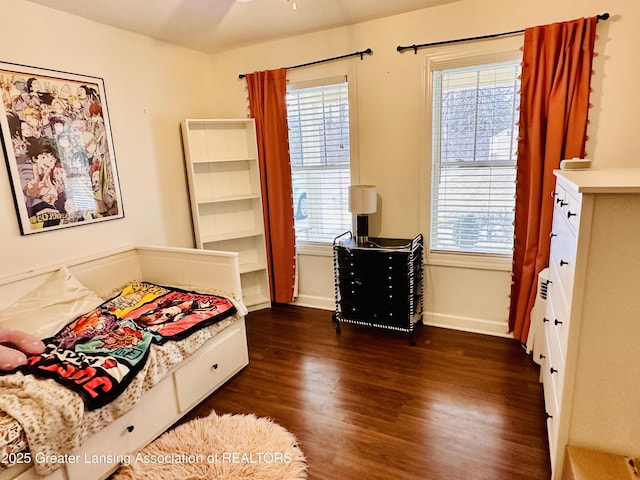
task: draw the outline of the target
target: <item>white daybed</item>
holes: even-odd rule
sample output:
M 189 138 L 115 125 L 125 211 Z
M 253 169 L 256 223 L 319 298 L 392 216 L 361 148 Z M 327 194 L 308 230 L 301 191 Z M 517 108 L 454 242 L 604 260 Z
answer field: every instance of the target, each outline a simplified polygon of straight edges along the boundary
M 242 305 L 238 253 L 175 248 L 137 247 L 124 248 L 87 258 L 0 279 L 0 311 L 40 285 L 53 273 L 64 267 L 89 290 L 106 299 L 124 285 L 133 281 L 144 281 L 164 285 L 217 293 L 233 300 L 238 313 L 217 324 L 196 332 L 187 347 L 177 349 L 169 343 L 160 348 L 169 348 L 169 357 L 178 362 L 164 369 L 150 362 L 155 370 L 147 373 L 147 379 L 135 405 L 127 405 L 118 399 L 106 406 L 85 414 L 80 445 L 58 466 L 46 466 L 51 473 L 45 472 L 42 465 L 34 465 L 32 453 L 27 458 L 33 462 L 15 465 L 0 471 L 0 480 L 9 479 L 85 480 L 106 478 L 117 469 L 121 460 L 150 442 L 249 363 L 244 318 L 247 309 Z M 20 324 L 11 327 L 19 330 Z

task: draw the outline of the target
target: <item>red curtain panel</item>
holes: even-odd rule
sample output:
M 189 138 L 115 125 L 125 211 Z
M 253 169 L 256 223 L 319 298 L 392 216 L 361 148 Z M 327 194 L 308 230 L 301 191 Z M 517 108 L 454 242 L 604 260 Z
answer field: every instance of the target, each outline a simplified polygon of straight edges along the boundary
M 272 302 L 283 303 L 293 301 L 295 272 L 295 236 L 293 220 L 291 173 L 288 143 L 288 131 L 286 101 L 286 69 L 270 70 L 246 75 L 249 95 L 250 113 L 256 122 L 258 151 L 263 202 L 263 211 L 271 296 Z
M 524 40 L 516 188 L 515 231 L 509 327 L 515 338 L 526 341 L 530 322 L 530 313 L 535 301 L 538 273 L 548 265 L 553 205 L 552 193 L 555 187 L 554 169 L 559 168 L 560 161 L 565 158 L 584 157 L 593 55 L 597 17 L 593 17 L 525 29 Z

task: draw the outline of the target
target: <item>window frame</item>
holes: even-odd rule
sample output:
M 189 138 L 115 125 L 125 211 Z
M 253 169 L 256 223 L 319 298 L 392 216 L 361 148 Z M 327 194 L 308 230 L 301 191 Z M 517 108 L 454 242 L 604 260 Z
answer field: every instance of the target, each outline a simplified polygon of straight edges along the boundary
M 350 180 L 351 184 L 359 183 L 359 160 L 357 138 L 357 113 L 356 70 L 352 60 L 332 65 L 322 65 L 309 69 L 287 71 L 287 84 L 301 88 L 325 85 L 342 82 L 346 79 L 348 86 L 349 118 L 350 164 Z M 325 242 L 301 240 L 296 239 L 296 250 L 298 254 L 321 256 L 333 256 L 333 242 Z M 351 230 L 355 231 L 354 219 L 352 218 Z
M 423 74 L 425 103 L 425 146 L 426 158 L 423 163 L 421 175 L 421 184 L 424 192 L 421 196 L 420 217 L 421 229 L 428 243 L 425 254 L 425 263 L 431 265 L 488 270 L 511 271 L 512 263 L 512 255 L 501 254 L 435 251 L 431 251 L 431 211 L 433 160 L 432 154 L 433 150 L 433 77 L 432 72 L 436 70 L 513 60 L 522 58 L 523 34 L 470 43 L 448 45 L 437 47 L 427 53 L 423 58 Z

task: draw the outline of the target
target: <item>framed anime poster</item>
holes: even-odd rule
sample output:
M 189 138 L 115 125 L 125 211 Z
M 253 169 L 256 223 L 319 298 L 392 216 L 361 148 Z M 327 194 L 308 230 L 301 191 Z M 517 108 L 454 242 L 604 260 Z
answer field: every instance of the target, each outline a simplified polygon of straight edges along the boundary
M 99 78 L 0 62 L 0 89 L 2 96 L 0 107 L 0 132 L 20 226 L 21 234 L 26 235 L 124 217 L 103 80 Z

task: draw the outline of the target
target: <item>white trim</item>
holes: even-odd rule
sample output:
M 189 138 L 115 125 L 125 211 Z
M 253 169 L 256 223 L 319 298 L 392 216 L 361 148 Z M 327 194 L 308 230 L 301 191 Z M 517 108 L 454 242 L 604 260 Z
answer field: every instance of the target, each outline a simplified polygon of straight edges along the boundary
M 287 91 L 292 90 L 296 90 L 316 87 L 325 86 L 347 82 L 348 84 L 348 76 L 346 73 L 342 75 L 337 75 L 329 77 L 315 78 L 315 77 L 308 80 L 292 81 L 287 78 Z
M 333 298 L 319 297 L 321 296 L 306 295 L 302 294 L 290 304 L 302 307 L 306 307 L 329 311 L 335 311 L 335 301 Z
M 419 201 L 420 229 L 425 239 L 425 260 L 428 265 L 434 265 L 491 270 L 510 271 L 512 266 L 511 258 L 479 254 L 475 255 L 456 252 L 449 253 L 435 252 L 430 251 L 431 239 L 431 190 L 433 161 L 431 156 L 433 147 L 432 135 L 433 125 L 432 115 L 433 107 L 433 101 L 432 97 L 433 87 L 432 70 L 448 67 L 455 67 L 513 59 L 521 55 L 521 50 L 523 43 L 523 34 L 513 36 L 455 45 L 446 45 L 430 49 L 423 57 L 423 97 L 425 126 L 424 159 L 420 165 L 420 190 Z
M 331 257 L 333 254 L 333 248 L 332 244 L 328 243 L 312 242 L 304 242 L 296 244 L 296 251 L 298 255 L 304 255 L 326 257 Z
M 508 332 L 508 323 L 492 320 L 434 313 L 425 311 L 423 323 L 428 326 L 432 326 L 488 335 L 506 338 L 513 338 L 512 334 Z
M 508 256 L 473 254 L 458 252 L 445 253 L 443 252 L 432 252 L 427 250 L 425 257 L 427 265 L 444 266 L 484 270 L 512 272 L 512 258 Z
M 508 324 L 506 320 L 503 322 L 495 320 L 490 320 L 478 318 L 441 314 L 430 312 L 424 312 L 423 324 L 427 326 L 450 329 L 505 338 L 513 338 L 512 334 L 508 332 Z M 290 304 L 296 306 L 312 308 L 328 311 L 335 312 L 335 304 L 334 299 L 316 296 L 307 295 L 303 295 Z
M 313 66 L 298 70 L 287 71 L 287 83 L 294 88 L 298 88 L 316 85 L 316 86 L 342 82 L 346 80 L 348 84 L 350 144 L 351 182 L 354 184 L 360 183 L 359 178 L 358 117 L 357 71 L 360 60 L 353 59 L 334 63 L 330 63 Z
M 350 148 L 350 166 L 351 184 L 360 184 L 360 177 L 358 115 L 357 69 L 360 62 L 355 59 L 345 61 L 318 65 L 303 69 L 287 72 L 287 82 L 292 89 L 324 85 L 346 81 L 348 85 Z M 324 244 L 319 243 L 306 243 L 296 244 L 297 253 L 320 256 L 331 256 L 331 243 Z M 351 228 L 355 231 L 355 216 L 353 216 Z M 325 244 L 328 250 L 324 250 Z

